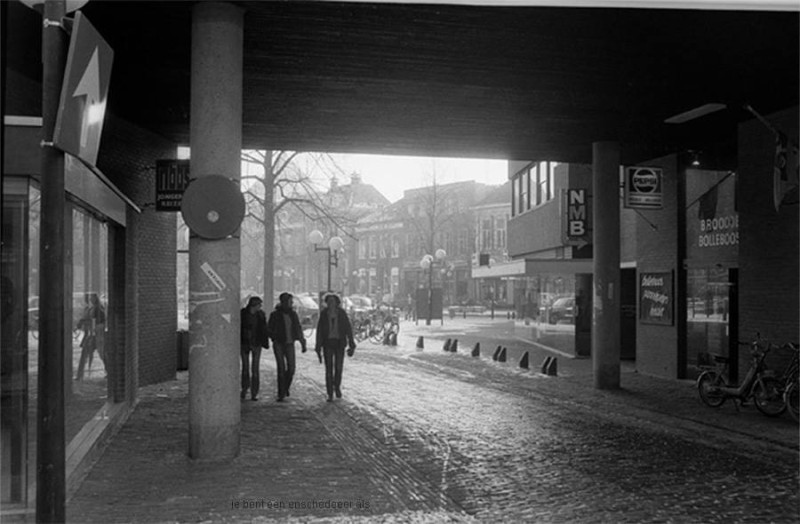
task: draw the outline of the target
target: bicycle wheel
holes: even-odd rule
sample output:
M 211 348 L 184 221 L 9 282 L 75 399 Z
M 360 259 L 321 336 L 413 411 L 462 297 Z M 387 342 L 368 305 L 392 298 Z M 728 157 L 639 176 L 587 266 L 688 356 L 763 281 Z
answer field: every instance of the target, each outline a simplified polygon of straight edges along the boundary
M 800 400 L 800 387 L 798 387 L 798 383 L 795 381 L 790 384 L 784 393 L 784 403 L 789 414 L 796 422 L 800 421 L 800 416 L 798 413 L 798 404 Z
M 753 396 L 754 402 L 758 410 L 763 414 L 770 417 L 775 417 L 780 415 L 785 411 L 786 407 L 784 400 L 782 384 L 779 380 L 773 377 L 762 377 L 756 383 L 753 388 Z
M 370 340 L 372 342 L 376 344 L 381 344 L 383 340 L 383 329 L 376 329 L 375 331 L 371 333 Z
M 725 402 L 726 396 L 718 389 L 725 384 L 721 375 L 715 371 L 705 371 L 697 378 L 697 386 L 699 395 L 702 401 L 707 405 L 711 407 L 719 407 Z

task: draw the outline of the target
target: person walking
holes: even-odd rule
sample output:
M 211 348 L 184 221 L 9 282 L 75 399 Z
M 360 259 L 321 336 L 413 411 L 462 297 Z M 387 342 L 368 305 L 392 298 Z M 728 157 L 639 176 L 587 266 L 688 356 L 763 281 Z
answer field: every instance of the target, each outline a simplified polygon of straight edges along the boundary
M 273 341 L 273 350 L 275 355 L 277 366 L 278 392 L 277 401 L 281 402 L 286 397 L 290 396 L 290 389 L 295 371 L 295 340 L 300 342 L 303 354 L 306 352 L 306 342 L 298 316 L 293 307 L 293 295 L 285 291 L 279 297 L 279 303 L 270 315 L 268 323 L 268 329 Z
M 263 301 L 260 297 L 253 296 L 248 299 L 246 307 L 241 310 L 241 347 L 240 351 L 242 364 L 241 375 L 241 390 L 240 399 L 245 399 L 249 389 L 252 401 L 257 401 L 260 387 L 260 360 L 262 348 L 269 348 L 269 335 L 267 325 L 266 316 L 262 309 Z
M 353 335 L 351 324 L 345 311 L 340 306 L 342 301 L 336 294 L 328 294 L 325 298 L 326 308 L 321 312 L 316 331 L 316 352 L 320 357 L 320 351 L 324 352 L 324 357 L 326 376 L 327 401 L 331 403 L 335 392 L 336 398 L 342 398 L 341 387 L 345 346 L 349 343 L 348 356 L 352 357 L 356 348 L 356 344 Z

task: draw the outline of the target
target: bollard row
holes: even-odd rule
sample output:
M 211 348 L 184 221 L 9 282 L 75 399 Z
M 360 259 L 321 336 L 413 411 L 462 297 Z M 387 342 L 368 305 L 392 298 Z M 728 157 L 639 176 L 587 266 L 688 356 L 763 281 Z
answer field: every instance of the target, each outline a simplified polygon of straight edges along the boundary
M 557 376 L 557 357 L 547 356 L 540 367 L 540 373 L 550 376 Z M 507 362 L 507 348 L 499 344 L 492 355 L 492 361 L 503 362 Z M 448 338 L 444 343 L 443 348 L 443 352 L 457 353 L 458 345 L 458 339 L 452 339 Z M 518 364 L 521 369 L 530 369 L 529 353 L 527 350 L 522 356 Z M 480 341 L 474 345 L 470 355 L 474 358 L 480 357 L 481 350 Z M 417 340 L 416 347 L 419 350 L 424 349 L 424 339 L 420 335 Z

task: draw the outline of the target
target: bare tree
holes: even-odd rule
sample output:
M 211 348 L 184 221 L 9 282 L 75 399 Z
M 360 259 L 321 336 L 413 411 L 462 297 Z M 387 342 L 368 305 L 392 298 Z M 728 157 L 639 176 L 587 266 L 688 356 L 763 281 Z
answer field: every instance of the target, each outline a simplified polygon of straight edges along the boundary
M 260 166 L 261 173 L 241 176 L 247 205 L 247 216 L 255 220 L 263 229 L 263 294 L 266 302 L 271 301 L 273 293 L 274 253 L 276 227 L 280 227 L 284 208 L 291 206 L 310 222 L 328 222 L 343 228 L 348 221 L 347 216 L 331 206 L 324 194 L 323 179 L 328 179 L 343 173 L 331 156 L 325 153 L 305 153 L 286 151 L 251 150 L 243 152 L 242 159 L 246 163 Z

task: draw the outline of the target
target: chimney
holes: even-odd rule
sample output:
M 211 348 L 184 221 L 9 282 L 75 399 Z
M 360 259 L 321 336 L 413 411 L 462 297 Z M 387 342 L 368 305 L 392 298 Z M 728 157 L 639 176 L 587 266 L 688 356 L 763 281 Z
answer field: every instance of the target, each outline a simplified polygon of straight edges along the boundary
M 354 171 L 351 175 L 351 184 L 354 185 L 360 184 L 362 180 L 360 174 Z

